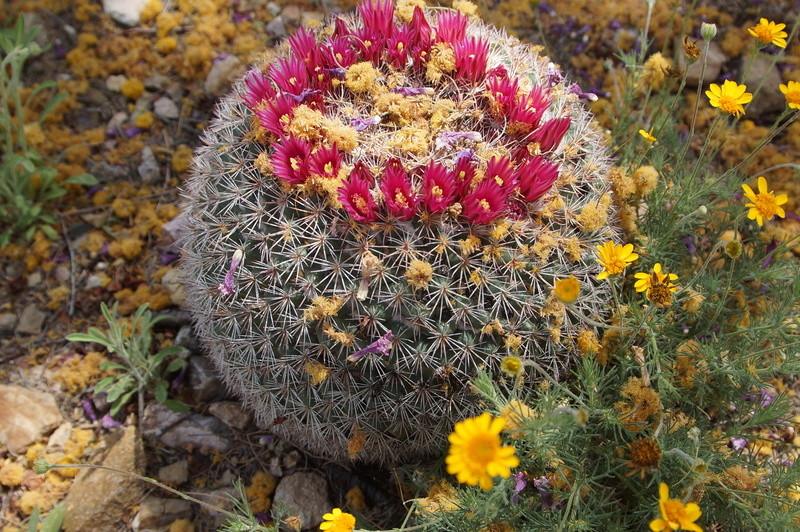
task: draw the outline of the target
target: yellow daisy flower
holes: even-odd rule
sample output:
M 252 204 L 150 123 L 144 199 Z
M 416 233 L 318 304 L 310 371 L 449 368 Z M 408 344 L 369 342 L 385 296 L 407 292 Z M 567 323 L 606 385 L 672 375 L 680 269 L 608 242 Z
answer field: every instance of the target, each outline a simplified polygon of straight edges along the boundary
M 519 460 L 515 454 L 515 448 L 511 446 L 501 446 L 500 434 L 506 423 L 506 419 L 502 417 L 494 418 L 488 413 L 484 413 L 479 416 L 466 419 L 456 424 L 453 432 L 448 438 L 451 444 L 446 460 L 447 472 L 456 476 L 459 482 L 474 486 L 479 485 L 483 490 L 488 490 L 493 486 L 492 477 L 498 476 L 506 478 L 511 475 L 510 469 L 519 466 Z
M 765 18 L 761 18 L 757 25 L 748 29 L 749 33 L 764 45 L 773 44 L 784 49 L 787 45 L 786 37 L 789 35 L 783 29 L 787 26 L 782 23 L 776 23 Z
M 638 254 L 633 253 L 633 244 L 620 245 L 616 244 L 612 241 L 608 241 L 603 244 L 597 246 L 597 259 L 604 269 L 596 278 L 600 280 L 605 279 L 612 275 L 620 273 L 632 262 L 638 259 Z
M 650 522 L 649 527 L 653 532 L 671 532 L 680 530 L 684 530 L 696 532 L 703 532 L 701 527 L 694 523 L 702 514 L 699 506 L 695 503 L 690 503 L 685 505 L 679 500 L 669 498 L 669 490 L 667 485 L 662 482 L 659 488 L 660 497 L 659 502 L 661 517 Z
M 351 532 L 354 530 L 356 521 L 354 516 L 348 513 L 342 512 L 340 508 L 334 508 L 331 512 L 323 515 L 323 521 L 319 526 L 321 531 L 330 532 Z
M 740 85 L 735 82 L 730 80 L 726 80 L 721 87 L 716 84 L 711 84 L 709 89 L 705 93 L 709 99 L 712 106 L 720 109 L 721 111 L 738 116 L 744 113 L 744 109 L 743 104 L 749 103 L 752 99 L 752 94 L 745 92 L 747 87 L 744 84 Z
M 500 367 L 501 371 L 505 373 L 510 376 L 517 377 L 523 374 L 524 370 L 524 362 L 520 357 L 516 356 L 505 356 L 501 361 Z
M 659 306 L 664 307 L 669 306 L 672 301 L 671 292 L 675 292 L 678 287 L 671 282 L 679 278 L 676 274 L 668 274 L 662 273 L 662 264 L 656 263 L 653 267 L 652 273 L 647 273 L 641 272 L 635 274 L 636 282 L 634 286 L 637 292 L 644 292 L 647 299 Z
M 742 185 L 745 196 L 752 202 L 744 205 L 750 209 L 748 213 L 748 218 L 756 221 L 759 226 L 763 225 L 763 221 L 772 219 L 774 216 L 785 217 L 785 210 L 780 206 L 788 202 L 788 197 L 785 193 L 775 196 L 773 192 L 769 192 L 766 180 L 763 176 L 757 177 L 758 189 L 758 194 L 754 193 L 751 187 L 746 184 Z
M 554 292 L 557 298 L 564 304 L 571 304 L 575 302 L 579 295 L 581 287 L 580 282 L 573 276 L 569 276 L 569 277 L 556 280 L 554 284 Z
M 788 106 L 793 109 L 800 109 L 800 82 L 794 81 L 790 81 L 786 84 L 780 84 L 779 89 L 785 96 Z
M 647 141 L 652 143 L 657 141 L 657 138 L 652 135 L 653 128 L 652 128 L 648 131 L 647 131 L 643 129 L 638 130 L 638 133 Z

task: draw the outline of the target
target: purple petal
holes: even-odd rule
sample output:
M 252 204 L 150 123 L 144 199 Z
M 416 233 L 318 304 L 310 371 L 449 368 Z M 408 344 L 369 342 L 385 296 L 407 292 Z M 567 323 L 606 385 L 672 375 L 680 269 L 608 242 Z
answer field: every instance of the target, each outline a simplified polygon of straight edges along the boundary
M 118 428 L 124 426 L 108 414 L 105 414 L 101 420 L 101 426 L 106 429 Z
M 97 422 L 97 415 L 95 411 L 94 406 L 91 400 L 87 398 L 81 400 L 85 416 L 93 422 Z
M 392 89 L 391 88 L 391 92 L 400 94 L 404 96 L 412 96 L 424 94 L 430 91 L 431 89 L 424 87 L 396 87 Z
M 231 295 L 234 291 L 235 278 L 234 275 L 242 260 L 243 256 L 243 252 L 241 249 L 237 249 L 234 253 L 228 272 L 227 272 L 223 282 L 218 286 L 218 290 L 224 295 Z
M 143 131 L 142 128 L 136 127 L 131 127 L 123 130 L 124 135 L 129 138 L 131 138 L 137 135 Z
M 733 449 L 738 451 L 744 449 L 748 443 L 747 439 L 739 437 L 731 437 L 728 445 Z
M 291 94 L 293 93 L 283 92 L 283 95 L 290 97 L 298 103 L 304 103 L 309 97 L 319 93 L 322 91 L 307 88 L 303 89 L 299 95 Z
M 388 355 L 391 348 L 391 341 L 393 337 L 392 331 L 389 331 L 379 339 L 365 347 L 355 352 L 347 357 L 347 361 L 354 362 L 360 359 L 367 354 L 373 354 Z
M 569 94 L 573 94 L 577 95 L 579 99 L 584 99 L 592 101 L 597 101 L 598 97 L 595 93 L 589 92 L 584 92 L 581 88 L 576 82 L 570 85 L 567 91 Z
M 761 269 L 765 269 L 769 268 L 774 257 L 773 251 L 777 248 L 779 242 L 774 239 L 768 244 L 765 251 L 766 255 L 760 266 Z
M 373 116 L 366 119 L 358 118 L 351 118 L 350 125 L 359 132 L 366 130 L 369 126 L 376 125 L 381 122 L 381 118 L 377 116 Z
M 450 147 L 460 140 L 464 139 L 478 142 L 482 140 L 482 136 L 479 132 L 471 131 L 467 132 L 453 131 L 441 131 L 436 138 L 435 148 L 438 150 Z

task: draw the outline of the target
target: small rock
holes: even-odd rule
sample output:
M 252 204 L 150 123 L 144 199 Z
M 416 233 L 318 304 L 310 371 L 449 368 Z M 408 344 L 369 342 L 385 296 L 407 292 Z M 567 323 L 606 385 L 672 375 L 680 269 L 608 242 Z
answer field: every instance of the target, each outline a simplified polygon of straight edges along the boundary
M 123 75 L 112 75 L 107 77 L 105 83 L 108 90 L 115 92 L 120 92 L 123 84 L 127 79 L 127 77 Z
M 703 74 L 703 86 L 718 79 L 723 64 L 727 61 L 727 57 L 718 44 L 714 42 L 710 42 L 706 62 L 705 70 Z M 683 50 L 683 43 L 680 39 L 676 39 L 676 48 L 678 55 L 678 63 L 681 69 L 687 68 L 686 77 L 687 86 L 692 87 L 696 87 L 700 81 L 700 76 L 703 66 L 703 57 L 702 55 L 693 63 L 687 67 Z M 698 45 L 702 51 L 704 48 L 704 43 L 700 42 Z
M 114 20 L 126 26 L 135 26 L 139 23 L 141 11 L 143 10 L 148 0 L 103 0 L 103 6 L 104 12 Z
M 779 85 L 783 82 L 780 72 L 771 59 L 766 56 L 759 54 L 754 58 L 750 67 L 743 80 L 749 92 L 755 93 L 758 88 L 758 92 L 747 107 L 747 116 L 753 118 L 766 114 L 783 110 L 786 105 L 785 96 L 780 92 Z M 744 57 L 745 62 L 750 60 Z
M 301 16 L 301 9 L 297 4 L 293 3 L 285 6 L 282 10 L 280 15 L 287 23 L 292 24 L 296 24 L 300 22 Z
M 182 460 L 160 468 L 157 475 L 160 481 L 171 486 L 177 486 L 187 481 L 189 473 L 188 460 Z
M 33 335 L 38 334 L 41 332 L 47 316 L 44 312 L 39 309 L 33 304 L 28 304 L 23 310 L 16 327 L 16 332 L 19 334 L 29 334 Z
M 251 424 L 252 418 L 251 414 L 245 411 L 239 403 L 231 401 L 215 402 L 209 405 L 209 413 L 220 420 L 228 426 L 240 430 L 244 430 L 247 426 Z
M 33 272 L 29 275 L 27 279 L 27 283 L 28 287 L 35 287 L 42 283 L 42 276 L 41 272 L 37 270 Z
M 300 516 L 303 529 L 309 529 L 316 528 L 322 521 L 322 515 L 329 512 L 332 507 L 329 498 L 328 486 L 324 478 L 316 473 L 306 472 L 299 472 L 282 478 L 276 489 L 273 500 L 274 505 L 284 508 L 287 514 Z
M 173 268 L 169 270 L 162 276 L 161 283 L 168 292 L 171 301 L 175 306 L 183 307 L 186 302 L 186 295 L 178 270 Z
M 71 272 L 69 267 L 62 264 L 56 267 L 54 274 L 56 279 L 61 283 L 65 283 L 70 280 L 71 276 Z
M 9 312 L 0 314 L 0 334 L 9 334 L 14 331 L 15 327 L 17 323 L 18 319 L 16 314 Z
M 270 1 L 266 6 L 267 10 L 273 17 L 278 15 L 280 13 L 281 9 L 280 5 L 279 5 L 275 2 Z
M 211 361 L 207 358 L 202 356 L 191 356 L 188 362 L 188 371 L 190 387 L 192 391 L 192 397 L 195 402 L 205 402 L 214 400 L 221 397 L 224 393 L 225 389 L 222 383 L 219 379 Z
M 162 120 L 170 120 L 179 118 L 180 113 L 178 108 L 174 101 L 166 97 L 161 97 L 154 102 L 153 107 L 155 116 Z
M 288 35 L 285 25 L 281 16 L 277 16 L 271 21 L 266 25 L 267 32 L 278 38 L 286 38 Z
M 15 453 L 24 453 L 26 447 L 63 422 L 63 417 L 56 403 L 54 396 L 50 394 L 17 386 L 10 386 L 0 385 L 0 446 L 4 446 Z
M 243 69 L 242 62 L 234 55 L 230 55 L 222 59 L 214 62 L 208 74 L 204 84 L 205 91 L 209 94 L 215 96 L 220 96 L 226 92 L 232 81 L 242 73 Z
M 101 288 L 106 286 L 111 280 L 104 274 L 93 274 L 86 278 L 86 288 L 89 289 Z
M 228 438 L 229 432 L 223 423 L 214 417 L 180 413 L 171 411 L 165 406 L 158 403 L 152 403 L 146 407 L 141 424 L 142 436 L 157 439 L 166 446 L 173 448 L 183 448 L 188 446 L 224 452 L 229 448 L 230 442 Z
M 187 349 L 191 352 L 199 352 L 200 348 L 197 338 L 191 325 L 182 325 L 178 331 L 173 341 L 173 345 L 183 347 Z
M 162 230 L 171 237 L 173 241 L 179 240 L 186 228 L 188 218 L 183 212 L 171 220 L 162 225 Z
M 71 422 L 65 422 L 60 425 L 51 435 L 48 441 L 46 448 L 48 452 L 52 452 L 60 450 L 63 450 L 66 443 L 71 437 L 73 428 Z
M 191 505 L 189 501 L 179 499 L 163 498 L 152 496 L 148 496 L 141 502 L 139 510 L 131 525 L 134 531 L 142 532 L 165 527 L 175 520 L 191 516 Z
M 160 73 L 155 73 L 142 81 L 145 88 L 155 91 L 161 90 L 166 84 L 169 80 L 169 78 Z
M 144 491 L 144 484 L 138 479 L 107 470 L 89 469 L 81 469 L 70 489 L 65 500 L 66 512 L 63 523 L 63 532 L 105 531 L 118 530 L 127 528 L 123 522 L 127 520 L 129 509 L 140 502 Z M 107 451 L 104 456 L 94 462 L 109 467 L 142 474 L 145 464 L 143 447 L 134 426 L 127 426 L 124 431 L 116 431 L 108 436 L 106 442 Z
M 144 183 L 150 183 L 160 178 L 160 168 L 152 149 L 150 146 L 146 146 L 141 153 L 141 162 L 137 169 L 139 175 Z
M 228 511 L 234 511 L 234 500 L 240 500 L 240 496 L 237 490 L 231 486 L 204 493 L 196 494 L 197 498 L 221 510 Z M 200 511 L 204 514 L 203 522 L 209 524 L 209 530 L 217 530 L 221 528 L 227 520 L 227 517 L 222 513 L 203 506 Z

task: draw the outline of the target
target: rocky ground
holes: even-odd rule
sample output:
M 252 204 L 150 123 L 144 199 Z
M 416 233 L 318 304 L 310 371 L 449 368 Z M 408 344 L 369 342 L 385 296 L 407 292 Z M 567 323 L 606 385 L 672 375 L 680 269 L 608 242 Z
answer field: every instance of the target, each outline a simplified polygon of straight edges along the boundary
M 37 84 L 53 79 L 66 97 L 42 125 L 35 122 L 35 113 L 45 105 L 46 91 L 34 97 L 26 131 L 29 143 L 53 162 L 61 179 L 89 171 L 100 183 L 88 189 L 75 186 L 59 205 L 55 240 L 39 232 L 29 245 L 9 245 L 0 249 L 0 479 L 0 527 L 3 532 L 19 531 L 35 506 L 47 511 L 62 500 L 70 510 L 64 524 L 65 531 L 104 530 L 213 530 L 223 517 L 134 479 L 102 471 L 55 470 L 41 476 L 29 469 L 37 456 L 56 464 L 98 463 L 141 473 L 204 500 L 230 508 L 236 478 L 243 482 L 254 515 L 267 522 L 271 505 L 281 505 L 312 527 L 334 506 L 348 507 L 381 528 L 402 519 L 402 476 L 394 472 L 344 468 L 305 454 L 270 434 L 270 427 L 257 427 L 233 397 L 228 396 L 194 338 L 189 318 L 181 308 L 183 296 L 175 267 L 180 187 L 215 102 L 255 59 L 302 23 L 315 24 L 332 11 L 349 8 L 344 1 L 336 5 L 301 2 L 246 0 L 107 1 L 11 0 L 0 18 L 6 27 L 22 12 L 28 24 L 43 26 L 38 39 L 50 49 L 28 63 L 24 83 L 28 95 Z M 538 3 L 538 17 L 531 3 L 512 1 L 482 5 L 488 19 L 535 41 L 538 28 L 545 30 L 544 41 L 584 88 L 601 96 L 594 109 L 603 122 L 613 81 L 602 62 L 618 47 L 632 47 L 644 12 L 614 5 L 602 10 L 580 1 Z M 148 395 L 142 418 L 138 420 L 136 400 L 111 417 L 109 401 L 92 387 L 108 373 L 99 366 L 114 357 L 94 344 L 67 342 L 65 335 L 105 325 L 99 303 L 117 303 L 120 316 L 129 316 L 143 302 L 164 318 L 153 334 L 154 347 L 179 346 L 187 366 L 170 376 L 170 394 L 191 407 L 188 413 L 174 413 Z M 735 74 L 741 68 L 745 27 L 762 15 L 789 22 L 787 12 L 768 5 L 755 9 L 728 2 L 718 10 L 713 4 L 703 8 L 703 17 L 722 26 L 721 38 L 713 42 L 706 79 Z M 768 94 L 733 131 L 722 159 L 733 161 L 752 146 L 755 133 L 785 104 L 781 94 Z M 753 171 L 796 160 L 800 142 L 800 127 L 792 127 L 750 163 Z M 753 65 L 750 76 L 771 86 L 799 78 L 800 47 L 795 44 L 784 63 Z M 774 172 L 782 180 L 776 189 L 798 199 L 800 188 L 792 170 Z M 667 46 L 665 26 L 679 23 L 660 9 L 655 27 L 656 46 Z M 791 218 L 780 230 L 797 234 L 797 220 Z M 786 209 L 797 213 L 796 202 Z

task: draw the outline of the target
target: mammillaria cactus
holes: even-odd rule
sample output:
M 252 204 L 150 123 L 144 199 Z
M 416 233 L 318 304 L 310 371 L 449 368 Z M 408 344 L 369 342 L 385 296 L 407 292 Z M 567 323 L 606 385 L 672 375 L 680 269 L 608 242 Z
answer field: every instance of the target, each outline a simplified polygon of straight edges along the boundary
M 421 0 L 373 1 L 317 30 L 299 29 L 269 62 L 253 69 L 221 103 L 195 160 L 195 174 L 186 185 L 183 271 L 198 332 L 229 387 L 243 398 L 260 422 L 291 441 L 325 457 L 391 464 L 441 451 L 454 422 L 479 410 L 467 381 L 481 368 L 495 370 L 506 355 L 533 361 L 557 377 L 578 349 L 579 339 L 594 335 L 578 316 L 601 319 L 610 294 L 594 278 L 599 269 L 592 258 L 595 245 L 615 235 L 608 223 L 607 160 L 601 137 L 578 98 L 585 95 L 532 47 L 480 22 L 470 12 L 474 5 L 460 1 L 460 10 L 423 8 Z M 583 293 L 568 312 L 552 291 L 556 280 L 572 276 L 581 282 Z

